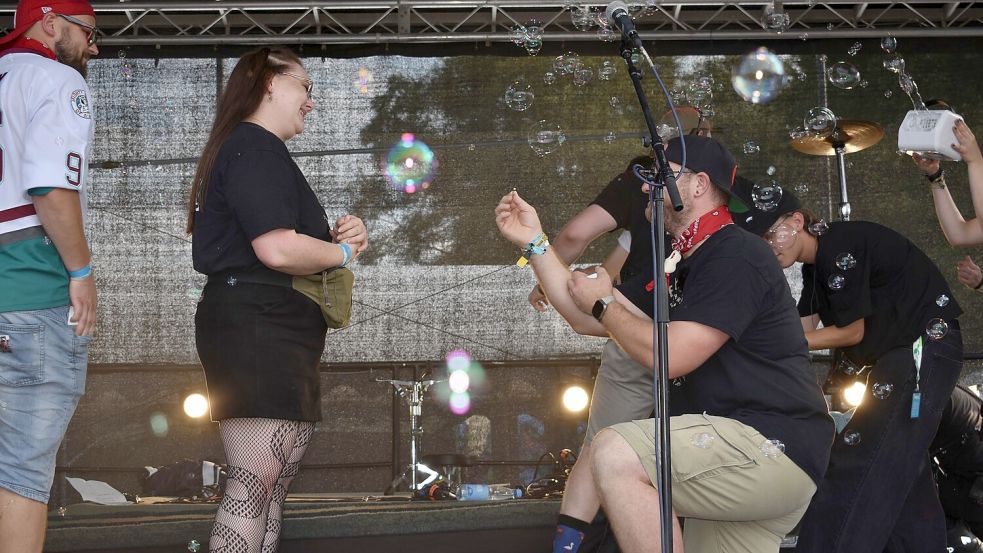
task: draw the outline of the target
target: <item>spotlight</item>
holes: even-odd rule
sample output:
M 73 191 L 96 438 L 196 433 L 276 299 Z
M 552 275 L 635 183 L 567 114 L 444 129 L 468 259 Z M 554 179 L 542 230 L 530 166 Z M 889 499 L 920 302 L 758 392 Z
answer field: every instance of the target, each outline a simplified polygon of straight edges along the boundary
M 564 406 L 568 411 L 575 412 L 583 411 L 589 405 L 589 395 L 584 387 L 577 385 L 571 385 L 565 389 L 562 400 Z
M 850 406 L 855 407 L 859 406 L 863 401 L 866 390 L 866 385 L 860 381 L 854 383 L 843 391 L 843 398 Z
M 448 385 L 451 391 L 457 393 L 463 393 L 467 392 L 470 386 L 470 376 L 466 370 L 455 370 L 450 373 L 448 379 Z
M 192 393 L 185 398 L 183 405 L 184 411 L 187 416 L 194 418 L 199 418 L 205 415 L 209 410 L 207 398 L 203 395 L 199 393 Z

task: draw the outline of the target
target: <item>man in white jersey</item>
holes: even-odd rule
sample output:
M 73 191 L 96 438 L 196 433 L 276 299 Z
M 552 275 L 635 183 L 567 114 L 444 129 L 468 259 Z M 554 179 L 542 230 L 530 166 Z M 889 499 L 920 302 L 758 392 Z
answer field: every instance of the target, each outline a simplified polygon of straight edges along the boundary
M 85 189 L 94 121 L 85 77 L 88 58 L 97 54 L 94 10 L 86 0 L 22 0 L 17 7 L 13 31 L 0 40 L 0 279 L 0 422 L 0 553 L 42 551 L 47 509 L 57 450 L 84 388 L 88 344 L 96 323 L 96 292 L 89 249 L 84 235 Z

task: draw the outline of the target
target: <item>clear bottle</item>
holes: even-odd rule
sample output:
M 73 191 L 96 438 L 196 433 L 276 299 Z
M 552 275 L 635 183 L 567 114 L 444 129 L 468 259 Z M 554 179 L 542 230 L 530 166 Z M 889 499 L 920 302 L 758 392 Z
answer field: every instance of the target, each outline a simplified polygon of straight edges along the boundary
M 518 499 L 523 496 L 523 490 L 508 484 L 461 484 L 456 491 L 456 496 L 459 501 L 476 501 L 497 500 Z

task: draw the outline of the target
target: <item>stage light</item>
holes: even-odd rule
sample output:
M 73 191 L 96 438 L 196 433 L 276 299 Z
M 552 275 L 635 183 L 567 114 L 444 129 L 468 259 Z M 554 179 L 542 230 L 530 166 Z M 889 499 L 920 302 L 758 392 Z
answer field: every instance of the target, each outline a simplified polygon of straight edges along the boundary
M 850 406 L 855 407 L 860 405 L 863 401 L 866 390 L 866 385 L 861 382 L 855 382 L 843 391 L 843 398 Z
M 199 418 L 208 413 L 209 408 L 207 398 L 203 395 L 199 393 L 192 393 L 185 398 L 183 405 L 184 411 L 187 416 L 194 418 Z
M 448 385 L 451 391 L 455 393 L 463 393 L 467 392 L 470 386 L 470 377 L 467 371 L 463 370 L 453 370 L 448 377 Z
M 568 411 L 575 412 L 583 411 L 589 405 L 589 393 L 581 386 L 577 385 L 573 385 L 566 388 L 563 394 L 563 405 Z

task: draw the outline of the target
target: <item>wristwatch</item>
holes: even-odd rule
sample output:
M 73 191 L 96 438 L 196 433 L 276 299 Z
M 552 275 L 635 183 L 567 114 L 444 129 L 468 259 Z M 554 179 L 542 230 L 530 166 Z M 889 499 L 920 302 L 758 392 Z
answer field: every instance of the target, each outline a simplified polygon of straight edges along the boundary
M 609 305 L 615 301 L 615 298 L 612 294 L 601 298 L 593 305 L 591 314 L 596 320 L 601 321 Z

